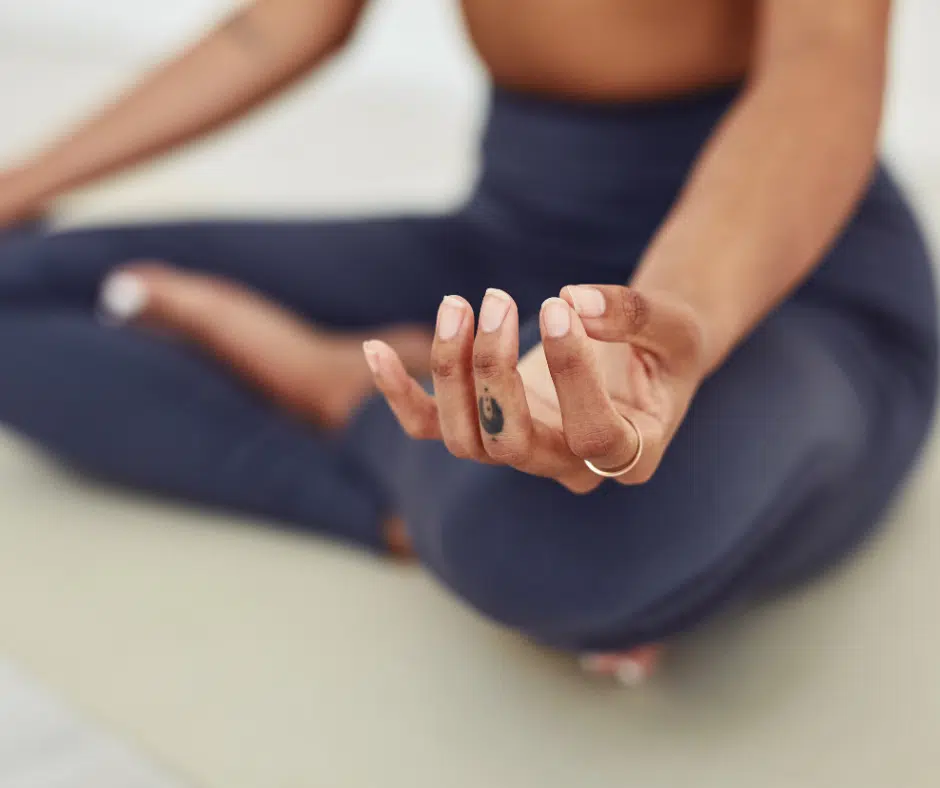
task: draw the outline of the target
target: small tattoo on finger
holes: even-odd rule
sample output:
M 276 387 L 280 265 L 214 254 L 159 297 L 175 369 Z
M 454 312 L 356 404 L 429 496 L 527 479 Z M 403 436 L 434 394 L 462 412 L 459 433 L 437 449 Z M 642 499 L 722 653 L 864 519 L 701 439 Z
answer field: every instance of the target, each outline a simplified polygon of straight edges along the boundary
M 486 433 L 493 436 L 500 434 L 504 427 L 504 417 L 502 409 L 498 402 L 494 398 L 488 394 L 484 393 L 479 399 L 478 405 L 480 422 Z

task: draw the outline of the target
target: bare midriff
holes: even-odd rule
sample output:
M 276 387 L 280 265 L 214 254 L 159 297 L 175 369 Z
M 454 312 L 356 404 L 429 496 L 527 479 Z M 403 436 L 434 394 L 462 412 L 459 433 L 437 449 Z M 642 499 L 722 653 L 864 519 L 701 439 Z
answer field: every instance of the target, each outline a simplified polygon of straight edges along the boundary
M 745 76 L 752 58 L 755 35 L 755 1 L 743 0 L 463 0 L 463 13 L 473 43 L 497 84 L 518 90 L 588 101 L 623 101 L 652 99 L 677 95 L 739 80 Z

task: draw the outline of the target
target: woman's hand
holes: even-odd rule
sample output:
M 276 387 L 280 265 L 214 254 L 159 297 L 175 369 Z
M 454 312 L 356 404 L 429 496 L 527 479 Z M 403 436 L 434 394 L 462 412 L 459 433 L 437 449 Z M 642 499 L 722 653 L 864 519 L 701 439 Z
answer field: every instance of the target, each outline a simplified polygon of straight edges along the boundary
M 0 231 L 41 218 L 44 212 L 44 206 L 41 200 L 35 196 L 28 172 L 24 169 L 13 169 L 0 172 Z
M 637 462 L 629 472 L 615 479 L 622 484 L 642 483 L 653 475 L 705 372 L 702 332 L 691 311 L 663 296 L 641 294 L 627 287 L 606 286 L 566 286 L 559 297 L 546 300 L 540 313 L 542 343 L 518 359 L 518 311 L 508 293 L 490 289 L 481 308 L 479 328 L 474 337 L 474 315 L 464 299 L 449 295 L 440 306 L 431 363 L 435 395 L 431 396 L 406 372 L 394 351 L 382 342 L 369 341 L 363 346 L 377 385 L 407 433 L 417 439 L 442 440 L 455 457 L 508 465 L 526 473 L 552 478 L 576 493 L 590 492 L 603 480 L 585 465 L 585 459 L 601 469 L 616 470 Z

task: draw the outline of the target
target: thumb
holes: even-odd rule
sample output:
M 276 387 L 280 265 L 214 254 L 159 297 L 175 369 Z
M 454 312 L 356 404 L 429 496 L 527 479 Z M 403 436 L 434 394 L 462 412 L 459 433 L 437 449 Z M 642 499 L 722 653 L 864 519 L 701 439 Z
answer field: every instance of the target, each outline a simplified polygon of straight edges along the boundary
M 629 343 L 649 351 L 671 367 L 685 367 L 704 358 L 704 332 L 692 309 L 677 299 L 673 300 L 660 294 L 646 294 L 630 287 L 614 285 L 571 285 L 562 289 L 561 295 L 577 312 L 589 337 L 606 342 Z

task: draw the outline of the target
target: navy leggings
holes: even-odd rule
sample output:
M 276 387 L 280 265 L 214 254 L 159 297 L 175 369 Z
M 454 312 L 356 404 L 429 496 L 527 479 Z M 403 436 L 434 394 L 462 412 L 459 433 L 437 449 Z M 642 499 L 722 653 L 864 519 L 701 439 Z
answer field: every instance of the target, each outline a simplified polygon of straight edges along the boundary
M 0 238 L 0 420 L 60 458 L 95 475 L 207 504 L 251 513 L 381 550 L 381 521 L 389 512 L 403 515 L 421 562 L 461 598 L 489 617 L 543 642 L 567 649 L 621 649 L 686 629 L 726 606 L 810 577 L 854 548 L 870 531 L 913 463 L 930 423 L 937 383 L 937 337 L 933 278 L 918 228 L 900 193 L 882 168 L 847 228 L 812 278 L 757 328 L 702 388 L 654 479 L 640 487 L 604 484 L 589 496 L 575 496 L 556 484 L 508 469 L 453 459 L 438 443 L 408 441 L 378 397 L 366 403 L 344 434 L 327 436 L 283 413 L 196 348 L 142 330 L 102 325 L 94 304 L 103 279 L 115 266 L 137 259 L 156 259 L 245 282 L 315 323 L 349 330 L 415 321 L 432 325 L 441 296 L 455 292 L 478 304 L 486 287 L 504 288 L 519 302 L 524 350 L 537 341 L 536 315 L 541 301 L 571 282 L 625 283 L 648 240 L 672 204 L 697 151 L 735 95 L 730 89 L 665 103 L 607 106 L 572 105 L 495 91 L 482 141 L 480 181 L 466 204 L 448 215 L 320 222 L 202 222 L 93 229 Z

